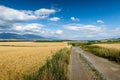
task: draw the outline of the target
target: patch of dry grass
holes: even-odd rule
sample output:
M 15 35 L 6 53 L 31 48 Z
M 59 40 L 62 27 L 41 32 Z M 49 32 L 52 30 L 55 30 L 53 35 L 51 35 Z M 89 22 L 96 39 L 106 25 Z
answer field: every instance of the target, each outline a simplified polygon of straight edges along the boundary
M 105 48 L 116 49 L 120 50 L 120 43 L 115 43 L 111 44 L 94 44 L 92 45 L 103 47 Z
M 38 70 L 40 66 L 42 66 L 45 62 L 45 60 L 49 57 L 51 57 L 54 53 L 62 48 L 67 46 L 67 43 L 65 42 L 48 42 L 44 43 L 36 42 L 38 43 L 32 42 L 0 42 L 0 70 L 0 79 L 3 80 L 19 80 L 21 76 L 26 74 L 32 71 Z
M 120 46 L 119 47 L 120 44 L 93 44 L 91 45 L 81 45 L 81 47 L 82 49 L 87 51 L 98 56 L 109 59 L 110 60 L 115 62 L 120 63 L 120 48 L 119 50 Z

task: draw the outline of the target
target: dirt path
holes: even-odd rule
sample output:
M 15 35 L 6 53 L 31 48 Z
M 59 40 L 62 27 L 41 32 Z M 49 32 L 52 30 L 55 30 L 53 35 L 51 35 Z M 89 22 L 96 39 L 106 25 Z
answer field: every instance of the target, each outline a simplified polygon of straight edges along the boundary
M 77 53 L 79 53 L 85 57 L 91 64 L 92 62 L 92 64 L 95 68 L 97 70 L 101 73 L 106 80 L 120 80 L 120 65 L 117 64 L 107 60 L 108 59 L 101 58 L 89 53 L 84 51 L 78 47 L 75 48 Z
M 79 48 L 73 47 L 71 51 L 70 61 L 69 68 L 69 74 L 70 80 L 101 80 L 99 79 L 98 79 L 94 72 L 92 70 L 89 66 L 83 59 L 83 58 L 80 57 L 79 53 L 78 51 L 77 53 L 78 49 Z

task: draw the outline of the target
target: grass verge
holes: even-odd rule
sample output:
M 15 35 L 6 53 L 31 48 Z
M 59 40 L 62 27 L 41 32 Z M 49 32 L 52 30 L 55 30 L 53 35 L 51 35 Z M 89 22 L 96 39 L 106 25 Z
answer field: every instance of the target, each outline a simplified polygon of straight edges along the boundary
M 82 45 L 81 48 L 84 50 L 96 55 L 101 57 L 106 58 L 112 61 L 114 61 L 118 63 L 120 63 L 120 50 L 114 49 L 110 49 L 97 46 L 86 45 Z
M 39 70 L 31 74 L 27 75 L 26 75 L 21 79 L 24 80 L 68 80 L 68 78 L 67 74 L 69 61 L 70 55 L 70 50 L 66 48 L 62 49 L 60 51 L 56 52 L 56 54 L 52 56 L 52 58 L 51 59 L 47 59 L 45 65 L 43 65 L 43 66 L 39 68 Z

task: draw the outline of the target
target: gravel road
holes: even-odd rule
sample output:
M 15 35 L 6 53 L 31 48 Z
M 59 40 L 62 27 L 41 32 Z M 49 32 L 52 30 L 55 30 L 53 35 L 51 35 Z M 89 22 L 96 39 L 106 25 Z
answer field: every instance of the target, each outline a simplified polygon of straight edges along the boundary
M 70 80 L 102 80 L 95 74 L 96 73 L 92 71 L 92 70 L 86 62 L 87 61 L 83 61 L 85 60 L 81 57 L 80 56 L 80 55 L 77 51 L 78 48 L 74 47 L 73 47 L 71 51 L 70 59 L 69 70 L 69 76 Z
M 70 61 L 69 70 L 70 80 L 98 80 L 96 77 L 96 76 L 92 71 L 91 69 L 83 59 L 79 57 L 79 54 L 81 54 L 87 61 L 91 63 L 92 67 L 93 65 L 94 67 L 98 72 L 102 74 L 103 78 L 107 80 L 120 80 L 120 65 L 119 65 L 108 60 L 100 57 L 98 57 L 92 54 L 85 51 L 84 51 L 78 47 L 73 47 L 71 51 Z

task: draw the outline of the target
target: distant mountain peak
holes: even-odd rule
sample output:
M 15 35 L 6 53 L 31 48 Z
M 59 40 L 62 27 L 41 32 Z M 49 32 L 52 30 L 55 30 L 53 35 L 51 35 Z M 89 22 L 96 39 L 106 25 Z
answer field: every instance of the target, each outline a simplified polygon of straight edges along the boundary
M 26 34 L 22 35 L 14 33 L 0 33 L 0 39 L 29 39 L 27 40 L 32 39 L 47 39 L 45 37 L 37 35 L 31 34 Z

